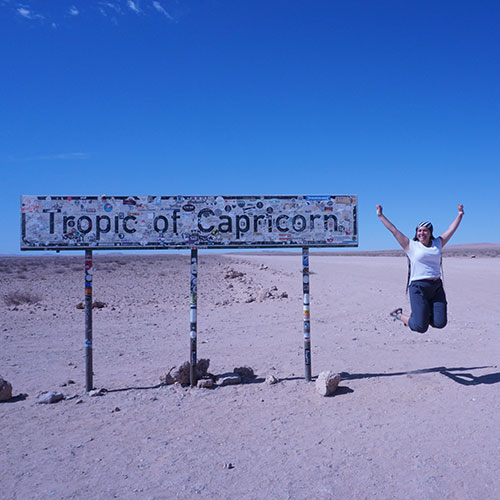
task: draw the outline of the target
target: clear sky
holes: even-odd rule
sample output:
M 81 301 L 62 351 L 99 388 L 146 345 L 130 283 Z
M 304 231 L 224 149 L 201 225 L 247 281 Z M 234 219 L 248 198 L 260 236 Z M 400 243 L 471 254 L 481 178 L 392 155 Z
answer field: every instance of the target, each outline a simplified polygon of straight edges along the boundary
M 19 254 L 20 194 L 44 195 L 358 194 L 360 250 L 397 248 L 397 244 L 375 215 L 375 205 L 381 203 L 387 216 L 409 236 L 419 220 L 431 219 L 438 234 L 446 229 L 456 215 L 458 202 L 465 204 L 465 220 L 450 243 L 500 242 L 500 5 L 499 1 L 303 0 L 0 0 L 0 158 L 3 213 L 0 253 Z

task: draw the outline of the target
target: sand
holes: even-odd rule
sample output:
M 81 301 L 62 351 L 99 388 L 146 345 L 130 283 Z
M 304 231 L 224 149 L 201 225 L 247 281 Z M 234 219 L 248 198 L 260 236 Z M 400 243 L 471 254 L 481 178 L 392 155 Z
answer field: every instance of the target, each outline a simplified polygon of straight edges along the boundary
M 210 358 L 209 371 L 217 375 L 247 364 L 258 376 L 252 383 L 208 389 L 159 386 L 160 376 L 189 357 L 189 253 L 161 255 L 97 255 L 93 298 L 107 305 L 94 311 L 94 387 L 108 389 L 104 396 L 90 397 L 85 393 L 84 312 L 76 307 L 83 299 L 83 254 L 0 258 L 0 374 L 13 384 L 14 399 L 0 404 L 1 433 L 0 492 L 1 499 L 130 499 L 495 499 L 500 491 L 500 397 L 500 303 L 499 299 L 500 259 L 468 249 L 444 258 L 445 285 L 449 304 L 449 325 L 443 330 L 430 329 L 426 334 L 416 334 L 387 316 L 394 307 L 410 308 L 405 292 L 406 258 L 399 256 L 334 256 L 311 253 L 311 324 L 313 376 L 327 369 L 343 374 L 339 388 L 333 397 L 321 397 L 304 378 L 301 266 L 300 255 L 226 255 L 200 251 L 199 286 L 198 358 Z M 39 393 L 55 390 L 73 398 L 46 405 L 36 403 Z M 269 386 L 263 380 L 273 373 L 281 382 Z M 238 278 L 225 278 L 231 268 L 245 274 Z M 15 299 L 39 302 L 15 305 Z

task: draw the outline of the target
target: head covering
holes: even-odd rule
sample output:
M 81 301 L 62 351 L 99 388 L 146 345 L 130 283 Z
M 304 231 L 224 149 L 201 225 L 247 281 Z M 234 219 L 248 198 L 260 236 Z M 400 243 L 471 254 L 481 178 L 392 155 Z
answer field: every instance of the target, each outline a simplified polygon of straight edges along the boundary
M 418 230 L 419 227 L 425 227 L 430 230 L 431 233 L 433 233 L 433 226 L 431 222 L 429 221 L 423 221 L 419 223 L 416 229 Z

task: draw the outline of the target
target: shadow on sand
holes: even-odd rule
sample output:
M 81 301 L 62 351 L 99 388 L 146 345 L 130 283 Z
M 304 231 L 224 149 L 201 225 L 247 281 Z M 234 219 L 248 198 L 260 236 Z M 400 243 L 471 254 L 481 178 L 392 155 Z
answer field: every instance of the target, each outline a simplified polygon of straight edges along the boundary
M 14 396 L 7 400 L 1 401 L 0 400 L 0 404 L 3 403 L 13 403 L 26 400 L 28 396 L 28 394 L 22 393 L 21 394 Z
M 446 370 L 445 371 L 441 371 L 441 373 L 456 382 L 462 385 L 472 386 L 484 384 L 495 384 L 500 382 L 500 372 L 494 373 L 489 374 L 477 377 L 469 373 L 461 373 L 453 374 Z
M 494 366 L 489 366 L 463 367 L 448 368 L 443 366 L 439 367 L 421 369 L 408 371 L 389 373 L 365 373 L 351 374 L 347 372 L 341 372 L 342 380 L 352 380 L 369 378 L 386 377 L 409 375 L 415 374 L 438 373 L 442 374 L 462 385 L 496 384 L 500 382 L 500 373 L 494 373 L 477 377 L 469 373 L 460 373 L 454 374 L 451 372 L 460 372 L 491 368 L 497 368 Z
M 479 376 L 475 376 L 470 373 L 463 373 L 468 371 L 491 368 L 497 368 L 492 365 L 488 366 L 464 367 L 449 368 L 442 366 L 438 367 L 388 373 L 355 373 L 341 372 L 342 382 L 353 380 L 372 378 L 387 377 L 432 373 L 439 373 L 462 385 L 470 386 L 475 385 L 500 383 L 500 372 Z M 144 386 L 128 387 L 105 390 L 110 393 L 136 390 L 145 390 L 158 389 L 166 384 L 161 383 L 151 386 Z M 349 394 L 355 391 L 346 386 L 339 386 L 335 394 L 335 396 Z M 245 379 L 243 384 L 261 384 L 265 382 L 265 378 L 256 377 L 253 379 Z M 281 381 L 303 380 L 305 378 L 298 376 L 280 378 Z M 312 376 L 312 383 L 316 380 L 317 376 Z M 455 374 L 451 372 L 462 372 Z

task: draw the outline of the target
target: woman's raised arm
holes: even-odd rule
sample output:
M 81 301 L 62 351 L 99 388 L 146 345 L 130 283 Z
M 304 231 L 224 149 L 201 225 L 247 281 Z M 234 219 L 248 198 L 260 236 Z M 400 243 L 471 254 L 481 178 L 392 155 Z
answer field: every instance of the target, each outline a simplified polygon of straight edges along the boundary
M 387 219 L 383 213 L 382 205 L 377 205 L 376 209 L 377 211 L 377 215 L 386 228 L 390 231 L 401 246 L 407 252 L 409 245 L 409 238 L 402 233 Z
M 464 213 L 464 209 L 462 204 L 458 204 L 458 214 L 447 230 L 439 237 L 442 239 L 442 246 L 444 247 L 448 242 L 455 232 L 460 224 Z

